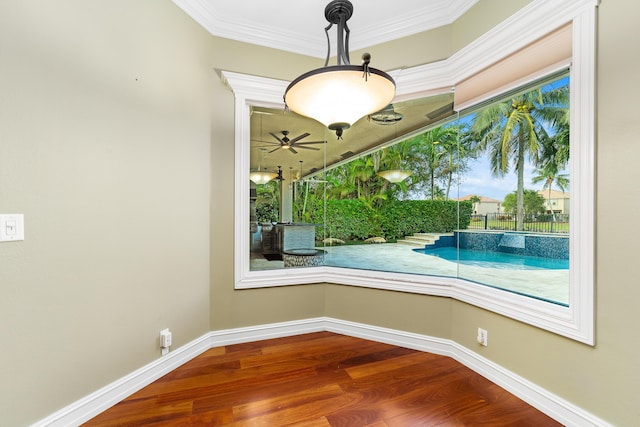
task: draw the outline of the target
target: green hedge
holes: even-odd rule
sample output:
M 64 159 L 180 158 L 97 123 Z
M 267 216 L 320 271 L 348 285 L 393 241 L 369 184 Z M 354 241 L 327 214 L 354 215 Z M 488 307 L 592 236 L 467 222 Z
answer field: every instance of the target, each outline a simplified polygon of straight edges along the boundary
M 363 240 L 370 237 L 381 236 L 388 240 L 395 240 L 414 233 L 423 232 L 441 233 L 450 232 L 456 229 L 465 229 L 469 226 L 472 210 L 472 202 L 464 202 L 433 200 L 425 200 L 415 201 L 411 200 L 386 202 L 380 209 L 373 210 L 360 200 L 354 199 L 346 200 L 327 200 L 326 205 L 326 221 L 324 217 L 324 205 L 318 200 L 311 209 L 311 220 L 316 223 L 325 224 L 327 236 L 344 240 Z M 324 235 L 324 231 L 319 227 L 316 234 L 319 237 Z
M 350 199 L 344 200 L 331 200 L 327 201 L 326 210 L 327 216 L 325 222 L 324 215 L 324 210 L 322 204 L 318 203 L 313 208 L 311 212 L 311 218 L 314 223 L 325 224 L 327 237 L 331 237 L 346 240 L 361 240 L 371 237 L 373 230 L 378 230 L 375 218 L 375 213 L 363 203 L 360 200 Z M 324 232 L 320 226 L 316 233 L 318 237 L 322 236 Z
M 471 218 L 472 202 L 463 202 L 435 200 L 405 200 L 392 202 L 385 205 L 380 214 L 381 227 L 384 231 L 386 239 L 398 239 L 411 234 L 424 232 L 439 233 L 451 232 L 456 229 L 464 229 L 468 227 Z M 460 218 L 457 217 L 460 211 Z

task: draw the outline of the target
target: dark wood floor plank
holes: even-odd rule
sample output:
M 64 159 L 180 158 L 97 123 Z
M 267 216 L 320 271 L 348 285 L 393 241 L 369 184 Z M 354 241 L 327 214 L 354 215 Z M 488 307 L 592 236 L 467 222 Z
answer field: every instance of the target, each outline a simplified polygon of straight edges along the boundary
M 189 417 L 192 412 L 192 402 L 185 402 L 168 405 L 156 405 L 152 402 L 143 402 L 137 401 L 132 404 L 117 405 L 108 412 L 110 413 L 104 413 L 93 419 L 91 423 L 92 426 L 113 426 L 116 418 L 118 427 L 133 427 L 160 421 Z
M 168 420 L 141 424 L 137 424 L 138 426 L 151 427 L 180 427 L 229 426 L 233 426 L 233 413 L 228 409 L 215 411 L 204 413 Z M 120 427 L 119 424 L 110 424 L 111 427 L 117 426 Z
M 298 344 L 292 345 L 288 344 L 284 346 L 274 346 L 263 349 L 263 354 L 246 357 L 241 360 L 242 367 L 244 368 L 272 363 L 281 363 L 283 359 L 303 360 L 307 360 L 313 363 L 317 363 L 346 360 L 370 353 L 379 349 L 386 349 L 392 347 L 385 344 L 376 343 L 371 341 L 355 342 L 349 337 L 340 336 L 336 337 L 328 337 L 323 339 L 315 340 L 309 345 L 303 347 Z
M 398 370 L 405 367 L 409 367 L 413 370 L 420 362 L 424 362 L 425 358 L 424 353 L 414 352 L 400 355 L 396 357 L 392 357 L 374 362 L 364 364 L 364 365 L 346 368 L 347 372 L 352 379 L 358 379 L 374 375 L 381 376 L 387 376 L 390 372 Z
M 377 421 L 372 424 L 368 424 L 365 426 L 362 427 L 389 427 L 384 421 L 380 420 L 381 421 Z
M 560 426 L 557 422 L 451 358 L 327 332 L 309 334 L 220 347 L 209 350 L 86 423 L 87 427 L 100 426 L 224 426 L 231 427 L 254 426 L 333 427 L 496 426 Z
M 404 367 L 395 371 L 387 371 L 390 375 L 376 374 L 362 378 L 348 385 L 347 390 L 359 389 L 366 390 L 366 397 L 361 404 L 352 406 L 348 411 L 333 414 L 328 417 L 332 425 L 351 425 L 350 419 L 364 419 L 363 413 L 368 413 L 372 416 L 388 420 L 389 424 L 395 424 L 390 420 L 397 419 L 406 420 L 407 416 L 415 417 L 412 424 L 404 425 L 427 425 L 438 424 L 442 413 L 452 418 L 468 413 L 483 414 L 479 419 L 496 419 L 494 414 L 489 412 L 487 408 L 492 408 L 496 411 L 505 414 L 510 410 L 498 397 L 517 399 L 486 379 L 474 373 L 451 359 L 438 356 L 440 364 L 430 363 L 437 375 L 425 371 L 425 366 Z M 529 411 L 529 407 L 523 402 L 510 401 L 514 406 Z M 520 419 L 519 415 L 512 411 L 511 419 Z M 476 425 L 479 421 L 476 419 L 468 425 Z M 545 417 L 541 417 L 544 422 L 550 421 Z
M 229 390 L 225 392 L 220 392 L 210 395 L 204 395 L 199 398 L 194 399 L 194 413 L 211 410 L 220 406 L 229 406 L 240 405 L 256 401 L 269 399 L 307 389 L 329 385 L 340 384 L 350 379 L 344 371 L 337 370 L 332 372 L 328 372 L 322 375 L 309 376 L 302 378 L 295 378 L 289 381 L 283 381 L 278 383 L 276 388 L 271 384 L 252 384 L 246 387 L 239 387 L 233 390 Z
M 329 384 L 321 387 L 303 389 L 299 391 L 258 400 L 248 403 L 235 406 L 233 410 L 234 418 L 238 421 L 259 417 L 273 413 L 273 408 L 278 408 L 279 411 L 285 411 L 292 412 L 305 405 L 331 399 L 342 396 L 346 393 L 336 384 Z M 315 418 L 314 413 L 311 417 Z
M 155 382 L 146 387 L 133 395 L 134 399 L 160 395 L 179 391 L 200 390 L 204 393 L 214 390 L 225 390 L 234 388 L 261 382 L 277 383 L 286 380 L 316 375 L 314 368 L 311 364 L 303 362 L 283 360 L 280 364 L 263 365 L 246 369 L 229 369 L 209 374 L 183 378 L 168 381 L 164 380 Z
M 296 422 L 288 425 L 285 427 L 331 427 L 331 426 L 328 421 L 325 417 L 321 417 L 313 420 L 306 420 L 302 422 Z
M 306 402 L 296 406 L 287 409 L 271 408 L 270 412 L 257 416 L 235 421 L 234 427 L 265 426 L 286 426 L 290 424 L 308 422 L 318 418 L 322 413 L 335 411 L 345 407 L 357 400 L 357 396 L 341 393 L 334 397 L 313 401 Z

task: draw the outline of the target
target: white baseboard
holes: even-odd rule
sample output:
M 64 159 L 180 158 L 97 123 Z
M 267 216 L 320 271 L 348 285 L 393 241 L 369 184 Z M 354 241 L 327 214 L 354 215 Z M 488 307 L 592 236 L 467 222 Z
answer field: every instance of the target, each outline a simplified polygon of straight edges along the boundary
M 77 426 L 87 421 L 137 391 L 192 359 L 210 348 L 208 333 L 148 364 L 54 413 L 32 425 L 32 427 L 64 427 Z
M 500 386 L 566 426 L 606 427 L 611 425 L 597 417 L 470 350 L 453 341 L 429 336 L 325 317 L 324 317 L 210 332 L 131 373 L 37 422 L 31 427 L 62 427 L 77 426 L 90 419 L 137 391 L 207 350 L 214 347 L 322 331 L 328 331 L 451 357 Z

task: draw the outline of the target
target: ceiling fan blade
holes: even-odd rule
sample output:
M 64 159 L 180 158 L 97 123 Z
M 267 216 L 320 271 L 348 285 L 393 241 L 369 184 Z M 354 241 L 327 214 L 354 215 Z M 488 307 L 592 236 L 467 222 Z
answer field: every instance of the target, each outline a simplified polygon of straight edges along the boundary
M 281 145 L 280 143 L 273 141 L 255 140 L 251 140 L 252 143 L 258 143 L 274 145 Z
M 271 153 L 272 153 L 280 149 L 281 148 L 283 147 L 280 146 L 268 152 Z
M 297 145 L 296 147 L 300 149 L 313 150 L 318 151 L 321 149 L 313 147 L 309 147 Z M 290 149 L 292 149 L 291 147 Z
M 285 143 L 282 139 L 272 132 L 269 132 L 269 134 L 279 141 L 281 145 L 285 145 Z
M 297 137 L 289 141 L 290 144 L 292 144 L 310 135 L 310 134 L 305 132 Z
M 288 150 L 295 154 L 297 154 L 297 152 L 293 147 L 289 147 L 289 148 Z
M 324 144 L 327 142 L 325 141 L 310 141 L 308 142 L 300 142 L 295 145 L 299 146 L 303 145 L 320 144 Z

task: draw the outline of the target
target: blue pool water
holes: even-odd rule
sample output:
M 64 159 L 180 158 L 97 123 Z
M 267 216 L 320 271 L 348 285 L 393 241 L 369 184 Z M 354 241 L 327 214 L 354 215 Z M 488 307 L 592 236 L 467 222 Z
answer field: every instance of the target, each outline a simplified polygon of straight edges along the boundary
M 458 249 L 454 247 L 440 247 L 442 248 L 424 249 L 414 249 L 415 252 L 437 257 L 462 264 L 488 268 L 501 269 L 533 270 L 537 269 L 569 269 L 569 259 L 557 259 L 518 255 L 500 252 L 474 250 L 468 249 Z

